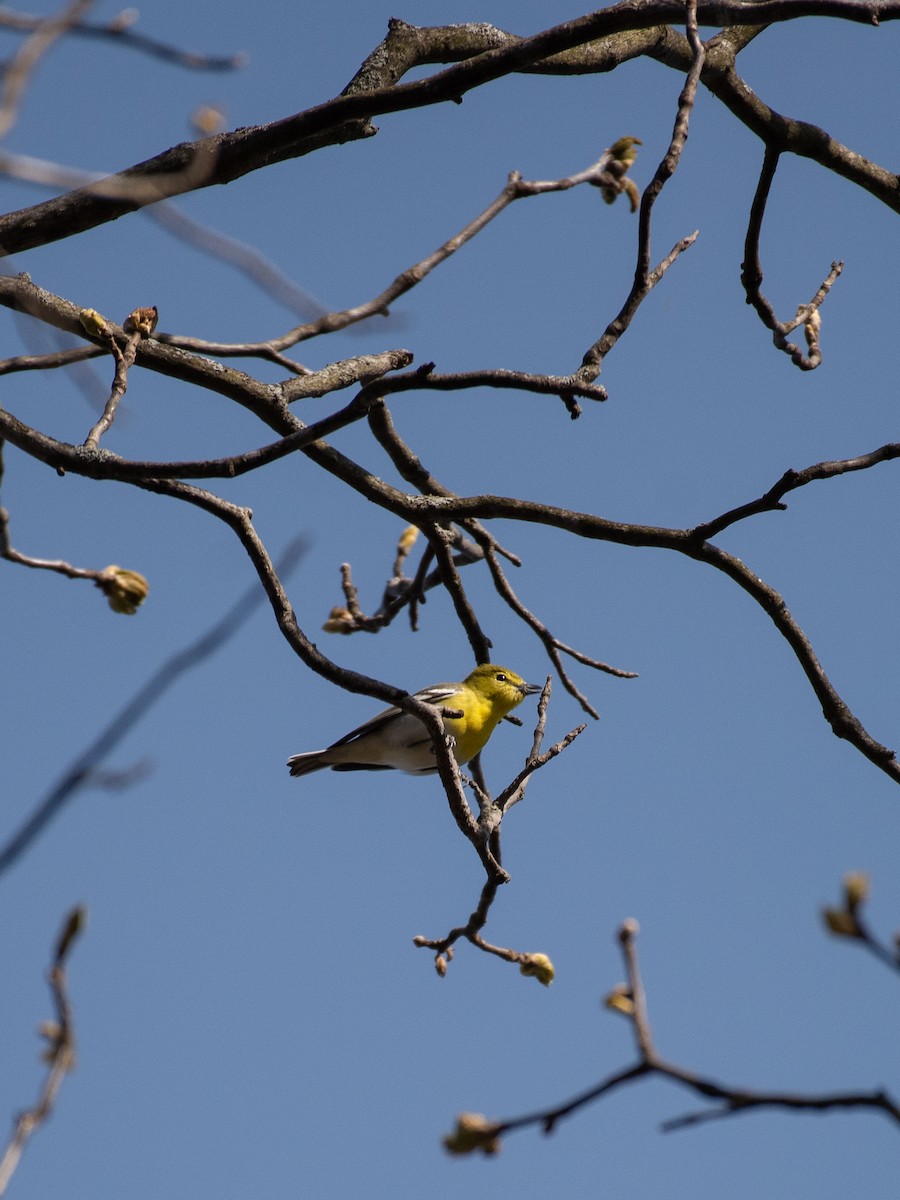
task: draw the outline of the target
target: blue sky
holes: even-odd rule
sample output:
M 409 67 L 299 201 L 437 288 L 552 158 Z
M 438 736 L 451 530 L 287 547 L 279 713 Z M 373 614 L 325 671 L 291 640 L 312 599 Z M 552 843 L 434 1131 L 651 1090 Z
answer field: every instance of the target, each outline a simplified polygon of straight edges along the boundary
M 738 1086 L 811 1092 L 897 1086 L 897 978 L 854 946 L 828 938 L 818 916 L 851 868 L 872 874 L 871 925 L 886 938 L 900 923 L 897 787 L 831 732 L 795 660 L 766 617 L 725 577 L 670 553 L 579 542 L 545 529 L 499 523 L 497 536 L 524 559 L 514 586 L 563 640 L 640 676 L 626 681 L 573 669 L 602 717 L 538 779 L 504 825 L 504 862 L 513 877 L 492 908 L 489 939 L 552 957 L 558 974 L 550 990 L 463 944 L 443 981 L 412 937 L 438 937 L 468 916 L 482 883 L 478 861 L 456 830 L 436 781 L 379 775 L 287 777 L 287 755 L 327 744 L 377 709 L 374 701 L 337 693 L 301 667 L 263 606 L 216 658 L 182 679 L 115 752 L 110 769 L 148 763 L 148 775 L 125 792 L 84 791 L 1 882 L 0 1122 L 31 1102 L 42 1078 L 34 1026 L 51 1013 L 43 972 L 63 913 L 83 901 L 92 920 L 70 963 L 80 1061 L 9 1189 L 24 1200 L 71 1196 L 73 1177 L 90 1197 L 455 1197 L 488 1190 L 502 1200 L 571 1197 L 886 1198 L 896 1195 L 897 1132 L 880 1116 L 755 1114 L 665 1136 L 658 1124 L 699 1104 L 664 1082 L 641 1083 L 562 1123 L 550 1139 L 530 1130 L 510 1137 L 498 1159 L 450 1160 L 439 1144 L 461 1109 L 503 1118 L 561 1101 L 632 1061 L 631 1029 L 599 1001 L 624 976 L 614 931 L 634 916 L 656 1042 L 666 1058 Z M 897 438 L 896 219 L 877 201 L 804 161 L 785 160 L 776 179 L 763 236 L 764 287 L 782 317 L 811 297 L 835 258 L 847 264 L 823 311 L 823 366 L 803 375 L 774 350 L 739 288 L 744 226 L 762 155 L 757 141 L 701 90 L 682 164 L 654 212 L 654 258 L 695 228 L 701 235 L 648 300 L 603 369 L 610 399 L 572 423 L 556 399 L 503 392 L 404 395 L 391 403 L 397 428 L 435 475 L 460 494 L 496 492 L 580 508 L 614 519 L 688 527 L 763 493 L 789 468 L 862 453 Z M 603 78 L 502 80 L 454 105 L 378 119 L 379 134 L 178 201 L 188 215 L 255 246 L 328 308 L 364 301 L 462 227 L 499 192 L 509 171 L 550 179 L 584 168 L 622 134 L 644 140 L 633 177 L 644 187 L 669 139 L 681 79 L 663 66 L 639 61 Z M 253 581 L 250 564 L 227 528 L 166 498 L 55 473 L 7 446 L 2 496 L 17 549 L 86 566 L 127 565 L 150 578 L 151 596 L 135 618 L 113 615 L 92 586 L 3 564 L 2 831 L 14 831 L 74 758 L 165 659 L 200 636 Z M 421 24 L 480 19 L 523 34 L 580 14 L 563 4 L 464 3 L 267 5 L 263 19 L 226 0 L 215 14 L 159 0 L 139 28 L 192 50 L 249 55 L 241 72 L 204 76 L 91 42 L 61 44 L 38 70 L 6 149 L 99 170 L 121 169 L 190 136 L 189 115 L 204 102 L 221 106 L 230 128 L 276 119 L 338 94 L 396 16 Z M 397 306 L 393 320 L 304 346 L 307 365 L 402 346 L 447 371 L 489 367 L 567 373 L 620 307 L 632 276 L 636 218 L 587 189 L 519 202 Z M 878 739 L 897 745 L 896 463 L 796 492 L 787 509 L 734 526 L 719 541 L 783 594 L 844 699 Z M 338 565 L 350 561 L 364 608 L 376 608 L 401 526 L 296 457 L 213 490 L 251 508 L 273 555 L 304 531 L 311 545 L 288 585 L 301 625 L 335 661 L 409 689 L 466 673 L 472 656 L 447 599 L 432 593 L 414 635 L 401 620 L 379 635 L 337 639 L 317 631 L 340 596 Z M 161 330 L 224 340 L 263 338 L 294 325 L 294 317 L 235 273 L 136 215 L 15 260 L 40 286 L 120 320 L 138 304 L 158 304 Z M 741 74 L 777 110 L 815 122 L 877 163 L 897 163 L 897 28 L 806 21 L 769 30 L 740 57 Z M 248 414 L 158 375 L 136 371 L 106 446 L 125 457 L 179 459 L 236 453 L 272 439 Z M 3 378 L 2 405 L 61 440 L 82 442 L 97 414 L 63 373 Z M 537 682 L 549 671 L 541 648 L 473 567 L 463 577 L 500 660 Z M 501 727 L 484 758 L 489 783 L 500 789 L 531 744 L 527 727 Z M 393 470 L 364 427 L 350 428 L 332 444 L 393 482 Z M 577 705 L 556 686 L 548 734 L 556 739 L 582 719 Z M 5 182 L 7 211 L 42 200 L 40 189 Z M 0 313 L 4 357 L 24 351 L 20 324 Z M 304 402 L 311 421 L 351 395 Z M 281 377 L 273 366 L 239 363 L 263 380 Z M 101 401 L 111 374 L 101 361 L 94 386 Z

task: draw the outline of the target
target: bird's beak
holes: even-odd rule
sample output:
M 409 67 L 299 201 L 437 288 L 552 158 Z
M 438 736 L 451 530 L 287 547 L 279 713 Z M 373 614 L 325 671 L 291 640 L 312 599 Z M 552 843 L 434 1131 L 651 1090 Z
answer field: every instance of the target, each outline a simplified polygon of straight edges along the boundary
M 522 685 L 521 689 L 523 696 L 542 693 L 543 689 L 543 685 L 531 684 L 526 683 Z

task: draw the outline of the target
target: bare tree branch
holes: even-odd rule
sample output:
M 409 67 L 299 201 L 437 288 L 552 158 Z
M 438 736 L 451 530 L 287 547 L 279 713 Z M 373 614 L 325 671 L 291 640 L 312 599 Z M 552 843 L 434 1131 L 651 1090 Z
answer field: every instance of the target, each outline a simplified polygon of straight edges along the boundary
M 535 977 L 546 986 L 554 977 L 554 966 L 547 955 L 523 952 L 489 943 L 480 935 L 485 927 L 500 884 L 509 881 L 509 876 L 501 867 L 501 825 L 509 809 L 523 799 L 530 777 L 569 747 L 586 727 L 582 724 L 545 752 L 541 752 L 552 682 L 548 676 L 541 695 L 532 746 L 523 768 L 495 799 L 489 794 L 478 757 L 469 765 L 475 778 L 466 780 L 477 800 L 480 814 L 477 823 L 473 822 L 467 805 L 466 834 L 480 852 L 487 875 L 477 905 L 465 923 L 452 929 L 443 938 L 431 939 L 419 935 L 413 939 L 417 947 L 435 950 L 435 968 L 442 978 L 453 955 L 453 948 L 459 940 L 466 940 L 478 949 L 519 966 L 522 974 Z
M 763 274 L 759 254 L 759 241 L 766 204 L 781 152 L 767 147 L 757 188 L 751 208 L 745 243 L 745 255 L 741 276 L 748 303 L 754 307 L 764 325 L 772 331 L 775 347 L 789 355 L 794 364 L 802 370 L 814 370 L 821 362 L 819 331 L 821 323 L 820 306 L 843 269 L 843 263 L 833 261 L 830 273 L 810 302 L 800 306 L 794 319 L 787 322 L 779 322 L 771 304 L 761 292 Z M 786 336 L 802 324 L 804 328 L 809 354 L 805 354 L 797 345 L 788 341 Z
M 182 348 L 223 357 L 278 352 L 317 336 L 335 332 L 378 315 L 387 315 L 391 304 L 411 290 L 479 233 L 496 217 L 517 199 L 572 189 L 581 183 L 623 191 L 623 171 L 612 173 L 613 155 L 608 149 L 597 162 L 580 172 L 556 181 L 524 181 L 516 170 L 511 172 L 506 185 L 495 199 L 460 231 L 423 259 L 398 274 L 388 286 L 370 300 L 342 311 L 326 313 L 313 320 L 263 342 L 248 344 L 223 343 L 169 334 L 160 339 Z M 444 388 L 471 386 L 526 386 L 534 377 L 512 372 L 494 371 L 444 377 Z M 563 377 L 548 384 L 547 377 L 536 377 L 541 380 L 540 391 L 567 391 L 601 400 L 607 398 L 604 389 L 589 387 L 590 381 Z M 432 364 L 408 378 L 410 388 L 421 384 L 423 375 L 431 378 L 425 386 L 439 387 L 442 383 L 434 381 Z
M 373 116 L 457 100 L 471 89 L 533 64 L 550 56 L 617 33 L 681 21 L 684 9 L 679 0 L 626 0 L 612 7 L 559 25 L 509 46 L 492 49 L 420 81 L 347 94 L 283 120 L 182 144 L 90 187 L 0 218 L 0 245 L 10 254 L 77 234 L 119 217 L 141 206 L 198 188 L 227 183 L 264 166 L 305 155 L 328 144 L 369 136 L 375 132 L 369 122 Z M 760 0 L 751 7 L 756 25 L 820 15 L 868 24 L 900 17 L 900 0 L 880 0 L 877 10 L 863 0 Z M 747 25 L 747 6 L 739 0 L 712 0 L 698 4 L 697 17 L 701 24 Z M 900 209 L 900 191 L 895 176 L 878 181 L 856 168 L 856 181 Z M 832 159 L 846 163 L 846 157 L 829 147 Z
M 861 1109 L 882 1112 L 900 1126 L 900 1106 L 886 1090 L 809 1095 L 799 1093 L 767 1092 L 731 1087 L 663 1060 L 654 1047 L 644 988 L 640 976 L 636 944 L 638 925 L 632 918 L 622 924 L 618 936 L 627 969 L 627 983 L 618 985 L 607 997 L 605 1006 L 629 1019 L 637 1043 L 638 1059 L 634 1064 L 609 1076 L 601 1082 L 562 1104 L 510 1119 L 490 1120 L 477 1114 L 462 1114 L 457 1120 L 456 1129 L 444 1139 L 445 1148 L 453 1154 L 497 1153 L 502 1135 L 536 1125 L 548 1134 L 560 1121 L 628 1083 L 652 1076 L 668 1079 L 714 1103 L 714 1107 L 666 1121 L 661 1128 L 669 1131 L 754 1110 L 771 1109 L 824 1112 L 846 1109 Z
M 579 380 L 592 382 L 599 374 L 603 360 L 629 326 L 639 306 L 679 255 L 693 244 L 698 235 L 697 231 L 679 241 L 662 262 L 651 272 L 650 267 L 650 246 L 652 210 L 664 186 L 677 169 L 688 135 L 690 116 L 695 100 L 697 87 L 705 59 L 705 49 L 700 40 L 697 25 L 697 6 L 695 0 L 689 0 L 687 7 L 688 40 L 691 48 L 691 62 L 679 97 L 677 113 L 669 146 L 641 199 L 636 269 L 632 288 L 616 318 L 609 324 L 601 337 L 585 354 L 577 376 Z

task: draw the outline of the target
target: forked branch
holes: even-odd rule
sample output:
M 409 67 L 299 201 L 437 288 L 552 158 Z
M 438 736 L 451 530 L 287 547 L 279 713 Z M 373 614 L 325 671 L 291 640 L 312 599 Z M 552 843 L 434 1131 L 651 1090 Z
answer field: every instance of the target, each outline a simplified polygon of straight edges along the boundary
M 670 1131 L 755 1110 L 771 1109 L 824 1112 L 852 1109 L 882 1112 L 900 1126 L 900 1104 L 885 1090 L 810 1095 L 799 1093 L 753 1090 L 731 1086 L 663 1060 L 655 1049 L 644 987 L 640 975 L 636 943 L 639 924 L 630 918 L 623 923 L 618 934 L 628 981 L 616 986 L 606 997 L 606 1008 L 623 1015 L 630 1022 L 637 1049 L 637 1061 L 561 1104 L 510 1119 L 494 1120 L 472 1112 L 459 1115 L 455 1130 L 444 1138 L 445 1149 L 454 1154 L 498 1153 L 503 1135 L 532 1126 L 549 1133 L 564 1119 L 628 1084 L 652 1076 L 670 1080 L 710 1103 L 709 1107 L 663 1122 L 663 1131 Z

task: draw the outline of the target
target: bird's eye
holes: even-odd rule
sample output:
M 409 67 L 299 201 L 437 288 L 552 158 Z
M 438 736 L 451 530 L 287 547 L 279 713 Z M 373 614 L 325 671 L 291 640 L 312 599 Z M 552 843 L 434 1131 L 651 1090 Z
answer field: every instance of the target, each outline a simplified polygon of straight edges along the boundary
M 501 682 L 507 682 L 507 675 L 501 672 L 495 676 L 496 681 Z

